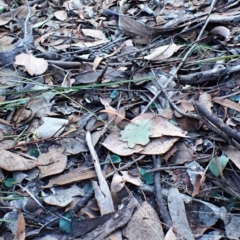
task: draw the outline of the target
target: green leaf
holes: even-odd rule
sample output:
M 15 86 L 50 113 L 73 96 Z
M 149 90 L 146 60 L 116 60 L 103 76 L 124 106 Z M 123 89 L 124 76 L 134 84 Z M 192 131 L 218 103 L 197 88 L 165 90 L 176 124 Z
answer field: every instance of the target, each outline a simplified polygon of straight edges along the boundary
M 230 99 L 237 102 L 240 102 L 240 95 L 234 95 L 236 96 L 232 96 Z
M 63 232 L 68 233 L 70 233 L 71 229 L 71 220 L 69 220 L 69 221 L 63 218 L 61 218 L 59 222 L 59 230 L 60 228 Z M 71 215 L 69 211 L 68 213 L 64 215 L 65 218 L 70 219 L 71 219 Z
M 37 28 L 40 27 L 48 21 L 46 20 L 42 21 L 41 21 L 33 25 L 33 28 Z
M 111 155 L 111 157 L 110 157 L 113 164 L 116 164 L 121 162 L 121 158 L 117 155 Z
M 213 175 L 217 177 L 220 175 L 218 170 L 217 165 L 215 158 L 213 158 L 210 163 L 209 168 Z M 230 159 L 226 156 L 224 155 L 220 155 L 222 156 L 218 157 L 218 159 L 222 168 L 223 171 L 226 166 L 229 160 Z
M 9 188 L 11 188 L 15 185 L 13 184 L 16 184 L 15 180 L 12 178 L 7 178 L 4 183 L 5 186 Z
M 142 177 L 142 181 L 143 179 L 144 183 L 149 185 L 154 183 L 154 174 L 152 173 L 147 173 L 147 169 L 141 168 L 140 169 L 140 174 Z
M 118 139 L 128 143 L 128 145 L 130 148 L 134 148 L 135 145 L 139 144 L 144 146 L 145 145 L 149 143 L 149 138 L 150 134 L 151 134 L 149 130 L 151 125 L 151 122 L 148 120 L 141 120 L 143 121 L 137 120 L 139 121 L 135 121 L 134 124 L 131 123 L 127 125 L 123 131 L 121 131 L 121 137 Z
M 7 104 L 4 108 L 7 110 L 14 110 L 16 106 L 17 107 L 25 104 L 29 101 L 28 97 L 27 99 L 23 99 L 15 100 L 11 103 Z
M 230 211 L 234 210 L 238 210 L 239 212 L 240 207 L 240 203 L 238 202 L 234 202 L 236 203 L 231 203 L 226 206 L 226 208 Z
M 154 102 L 153 102 L 150 107 L 152 108 L 150 109 L 156 109 L 157 107 L 156 103 Z
M 6 7 L 4 6 L 0 6 L 0 13 L 3 13 L 6 9 Z
M 40 154 L 38 149 L 36 148 L 32 148 L 31 150 L 30 148 L 29 155 L 33 157 L 38 158 L 39 154 Z
M 178 124 L 175 120 L 171 119 L 169 122 L 174 125 L 177 126 L 178 126 Z
M 120 93 L 116 90 L 113 90 L 111 94 L 110 93 L 110 98 L 115 99 L 119 94 Z

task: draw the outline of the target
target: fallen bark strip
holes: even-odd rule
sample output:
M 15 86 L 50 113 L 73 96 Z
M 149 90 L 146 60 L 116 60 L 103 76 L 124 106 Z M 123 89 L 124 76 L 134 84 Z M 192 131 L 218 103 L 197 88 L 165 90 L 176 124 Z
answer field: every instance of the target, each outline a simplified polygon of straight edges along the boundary
M 131 218 L 134 210 L 136 207 L 136 203 L 134 199 L 132 197 L 129 202 L 129 198 L 127 199 L 123 199 L 122 206 L 118 212 L 112 216 L 112 218 L 108 221 L 82 238 L 76 238 L 76 240 L 94 240 L 100 240 L 107 239 L 105 238 L 111 234 L 111 233 L 127 224 Z

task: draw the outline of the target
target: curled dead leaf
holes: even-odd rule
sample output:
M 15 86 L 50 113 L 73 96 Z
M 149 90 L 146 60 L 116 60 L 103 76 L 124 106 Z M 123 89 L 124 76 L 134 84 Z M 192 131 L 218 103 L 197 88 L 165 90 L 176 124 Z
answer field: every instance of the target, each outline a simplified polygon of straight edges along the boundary
M 202 93 L 199 97 L 199 103 L 203 105 L 204 106 L 208 109 L 208 111 L 212 112 L 212 107 L 213 107 L 211 95 L 207 93 Z
M 230 37 L 230 30 L 224 26 L 218 26 L 214 28 L 209 32 L 209 35 L 215 35 L 223 37 L 226 40 L 224 41 L 228 41 Z
M 37 58 L 30 53 L 26 54 L 25 53 L 21 53 L 15 57 L 15 64 L 18 65 L 24 66 L 27 71 L 30 75 L 40 75 L 44 73 L 47 70 L 48 66 L 48 62 L 42 58 Z
M 131 175 L 128 171 L 122 171 L 121 170 L 120 175 L 117 171 L 114 175 L 111 184 L 111 192 L 117 193 L 118 192 L 124 187 L 126 182 L 132 183 L 133 184 L 137 186 L 141 186 L 143 183 L 140 178 L 141 177 Z
M 154 49 L 151 54 L 148 55 L 144 57 L 144 59 L 152 61 L 157 61 L 164 60 L 169 58 L 178 50 L 180 46 L 178 46 L 174 43 L 171 43 L 173 44 L 161 46 L 157 48 Z

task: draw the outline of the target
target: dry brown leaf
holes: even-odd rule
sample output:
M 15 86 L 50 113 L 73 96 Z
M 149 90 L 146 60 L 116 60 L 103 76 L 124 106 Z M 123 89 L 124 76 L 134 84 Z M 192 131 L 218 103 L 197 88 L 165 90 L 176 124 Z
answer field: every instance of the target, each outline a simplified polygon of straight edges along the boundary
M 108 237 L 109 240 L 122 240 L 122 233 L 121 229 L 119 230 L 117 230 L 110 234 Z
M 157 16 L 156 19 L 156 25 L 160 25 L 165 23 L 166 22 L 163 16 Z
M 101 110 L 98 112 L 102 112 L 107 113 L 108 117 L 108 120 L 110 120 L 114 117 L 118 115 L 117 110 L 110 106 L 105 106 L 105 110 Z
M 228 118 L 226 122 L 227 125 L 230 126 L 236 127 L 237 125 L 236 120 L 235 122 L 232 118 Z
M 226 40 L 224 41 L 228 41 L 230 37 L 230 30 L 224 26 L 218 26 L 214 28 L 209 32 L 209 35 L 214 35 L 221 36 Z
M 240 112 L 240 105 L 237 103 L 228 99 L 218 98 L 214 98 L 213 101 L 225 107 L 228 107 L 229 108 Z
M 92 37 L 96 39 L 105 40 L 103 41 L 108 41 L 107 37 L 106 36 L 103 32 L 99 30 L 89 29 L 81 29 L 84 35 Z
M 26 18 L 28 14 L 28 7 L 25 5 L 21 5 L 23 6 L 19 6 L 15 11 L 13 14 L 13 17 L 17 17 L 19 19 L 26 19 Z M 31 18 L 34 14 L 35 16 L 36 10 L 36 5 L 32 7 L 31 6 L 30 10 L 31 16 L 30 14 Z
M 177 240 L 178 239 L 173 231 L 173 228 L 171 227 L 166 234 L 164 240 Z
M 177 121 L 178 123 L 181 128 L 182 129 L 186 131 L 197 131 L 199 129 L 200 125 L 199 120 L 195 119 L 192 119 L 188 117 L 181 117 L 183 118 L 178 118 Z
M 125 185 L 125 183 L 121 175 L 117 172 L 115 172 L 115 173 L 112 180 L 111 185 L 111 191 L 112 193 L 116 193 L 120 191 Z
M 11 50 L 14 48 L 14 44 L 11 43 L 15 40 L 14 39 L 13 37 L 6 36 L 2 36 L 2 34 L 0 34 L 0 52 L 3 52 Z
M 191 112 L 195 110 L 195 109 L 192 102 L 191 102 L 187 100 L 181 100 L 179 107 L 181 109 L 185 112 Z
M 63 154 L 64 150 L 63 146 L 62 148 L 50 148 L 48 152 L 47 153 L 43 153 L 38 157 L 38 161 L 41 162 L 45 162 L 46 166 L 38 166 L 42 174 L 41 177 L 44 177 L 60 173 L 65 169 L 67 162 L 67 156 Z
M 197 6 L 199 6 L 205 3 L 207 1 L 205 0 L 192 0 L 190 1 L 192 5 Z
M 32 114 L 32 111 L 31 110 L 26 108 L 27 107 L 20 107 L 22 108 L 18 108 L 15 112 L 14 116 L 12 120 L 14 121 L 14 123 L 18 124 L 23 122 L 24 120 L 25 124 L 28 119 L 32 120 L 30 118 Z
M 52 190 L 54 193 L 50 195 L 44 195 L 44 192 L 42 193 L 44 202 L 50 205 L 65 207 L 73 201 L 75 196 L 81 196 L 83 197 L 86 191 L 82 188 L 80 188 L 76 185 L 74 185 L 66 189 L 62 189 L 56 188 L 52 189 Z
M 177 137 L 160 137 L 162 138 L 152 139 L 151 138 L 150 144 L 149 142 L 141 152 L 143 154 L 150 155 L 154 155 L 163 154 L 167 152 L 173 145 L 175 142 L 179 140 L 179 138 Z
M 120 12 L 118 24 L 120 29 L 126 33 L 124 34 L 128 34 L 132 36 L 143 36 L 141 37 L 151 36 L 152 31 L 148 28 L 142 23 L 135 20 L 123 14 L 124 10 L 124 6 L 125 0 L 121 0 L 119 4 L 120 6 L 119 12 Z
M 61 21 L 65 21 L 67 18 L 68 17 L 66 11 L 62 10 L 61 10 L 54 12 L 54 16 L 59 20 Z
M 176 229 L 176 232 L 181 236 L 185 236 L 183 237 L 187 240 L 192 240 L 196 239 L 193 236 L 192 231 L 189 225 L 188 220 L 186 216 L 186 213 L 184 204 L 183 199 L 177 188 L 174 187 L 170 189 L 168 193 L 168 207 L 173 224 L 174 229 Z
M 9 5 L 7 4 L 2 0 L 0 0 L 0 7 L 7 7 Z
M 203 92 L 205 93 L 202 93 L 199 97 L 199 103 L 205 107 L 209 112 L 212 112 L 212 107 L 213 107 L 211 95 L 207 93 Z
M 116 118 L 114 119 L 113 124 L 114 125 L 116 125 L 119 124 L 123 119 L 127 119 L 125 118 L 126 112 L 124 107 L 122 107 L 118 109 L 118 113 Z
M 105 109 L 106 110 L 102 110 L 99 112 L 106 112 L 108 115 L 108 120 L 111 120 L 114 116 L 115 118 L 112 124 L 115 126 L 120 123 L 124 118 L 125 120 L 125 113 L 126 115 L 125 108 L 123 107 L 119 108 L 118 111 L 114 108 L 111 105 L 110 107 L 110 103 L 107 99 L 101 98 L 100 99 L 101 103 L 104 105 Z
M 198 195 L 200 191 L 201 187 L 201 183 L 202 175 L 200 174 L 198 174 L 195 179 L 194 186 L 193 184 L 194 188 L 193 193 L 192 192 L 192 197 L 194 197 Z
M 92 143 L 94 147 L 95 147 L 95 146 L 101 137 L 102 135 L 102 130 L 97 130 L 99 131 L 92 132 L 91 137 L 92 139 Z
M 128 173 L 130 172 L 127 171 L 120 171 L 120 175 L 117 171 L 114 175 L 111 184 L 111 192 L 116 193 L 120 191 L 125 185 L 126 181 L 127 182 L 131 183 L 137 186 L 141 186 L 143 184 L 141 180 L 138 176 L 134 176 Z
M 95 71 L 101 62 L 104 58 L 102 57 L 97 57 L 94 59 L 93 66 L 93 71 Z
M 116 119 L 115 121 L 114 119 L 114 125 L 118 124 L 120 122 L 124 119 L 125 119 L 125 109 L 123 108 L 120 109 L 121 113 L 118 113 L 113 107 L 109 106 L 108 108 L 107 106 L 105 110 L 101 110 L 100 112 L 103 112 L 108 113 L 109 119 L 109 120 L 115 116 L 117 116 Z
M 0 163 L 0 168 L 5 169 L 3 170 L 13 171 L 28 170 L 33 168 L 37 166 L 38 164 L 38 162 L 36 161 L 30 160 L 20 156 L 14 153 L 1 149 L 0 150 L 0 156 L 1 154 Z
M 5 18 L 0 16 L 0 26 L 3 26 L 7 24 L 12 18 Z
M 227 146 L 229 147 L 223 149 L 224 154 L 226 154 L 227 158 L 228 156 L 230 160 L 236 165 L 239 170 L 240 168 L 240 151 L 236 149 L 231 146 Z
M 26 54 L 25 53 L 21 53 L 15 57 L 15 64 L 18 65 L 24 66 L 26 70 L 27 70 L 30 75 L 40 75 L 44 73 L 47 70 L 48 66 L 48 62 L 42 58 L 37 58 L 30 53 Z
M 20 210 L 18 213 L 17 226 L 17 232 L 15 236 L 15 240 L 25 240 L 25 227 L 26 229 L 25 223 L 25 219 L 23 214 Z
M 125 236 L 129 240 L 144 240 L 148 239 L 155 240 L 160 240 L 164 239 L 163 229 L 157 213 L 156 212 L 149 203 L 145 202 L 142 203 L 142 204 L 133 215 L 128 224 L 126 227 Z
M 49 188 L 55 185 L 64 185 L 75 182 L 93 178 L 96 177 L 96 172 L 93 170 L 91 170 L 86 167 L 81 167 L 77 168 L 68 172 L 69 173 L 62 174 L 58 176 L 54 177 L 50 179 L 47 185 L 41 187 L 44 188 Z
M 159 61 L 167 59 L 171 57 L 179 48 L 175 43 L 173 43 L 169 45 L 165 45 L 152 50 L 151 54 L 144 56 L 144 59 L 152 61 Z
M 127 16 L 125 16 L 121 14 L 120 16 L 119 14 L 119 22 L 118 20 L 119 27 L 124 33 L 133 36 L 140 36 L 144 37 L 148 36 L 150 37 L 152 32 L 151 30 L 147 28 L 144 24 L 133 19 Z
M 150 131 L 151 133 L 150 137 L 154 138 L 164 136 L 184 137 L 186 136 L 187 132 L 172 124 L 166 119 L 154 113 L 147 113 L 140 115 L 133 119 L 131 122 L 146 120 L 148 119 L 151 123 Z
M 179 142 L 174 145 L 176 148 L 177 146 L 177 152 L 175 152 L 173 156 L 170 160 L 170 164 L 176 165 L 185 163 L 186 162 L 192 161 L 193 157 L 193 152 L 186 144 L 182 142 Z
M 39 138 L 49 138 L 54 136 L 56 137 L 60 135 L 64 130 L 68 122 L 68 120 L 66 119 L 55 118 L 47 117 L 42 117 L 43 124 L 33 131 Z
M 67 0 L 69 1 L 64 1 L 63 6 L 64 7 L 68 10 L 79 10 L 83 7 L 83 3 L 81 1 L 77 0 Z
M 107 136 L 102 144 L 105 147 L 112 152 L 120 156 L 126 156 L 134 154 L 132 153 L 137 153 L 143 150 L 144 148 L 143 146 L 137 145 L 133 148 L 129 148 L 127 142 L 124 142 L 119 140 L 120 136 L 120 133 L 116 132 L 112 132 Z

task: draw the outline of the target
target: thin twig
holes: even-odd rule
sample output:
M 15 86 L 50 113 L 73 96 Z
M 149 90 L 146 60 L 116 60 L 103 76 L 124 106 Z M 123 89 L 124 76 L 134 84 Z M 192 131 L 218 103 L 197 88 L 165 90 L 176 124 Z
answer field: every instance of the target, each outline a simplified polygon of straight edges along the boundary
M 221 120 L 217 117 L 215 116 L 203 106 L 199 103 L 196 102 L 195 105 L 200 114 L 214 125 L 217 127 L 228 136 L 229 136 L 234 139 L 240 143 L 240 133 L 238 131 L 234 130 L 227 125 Z

